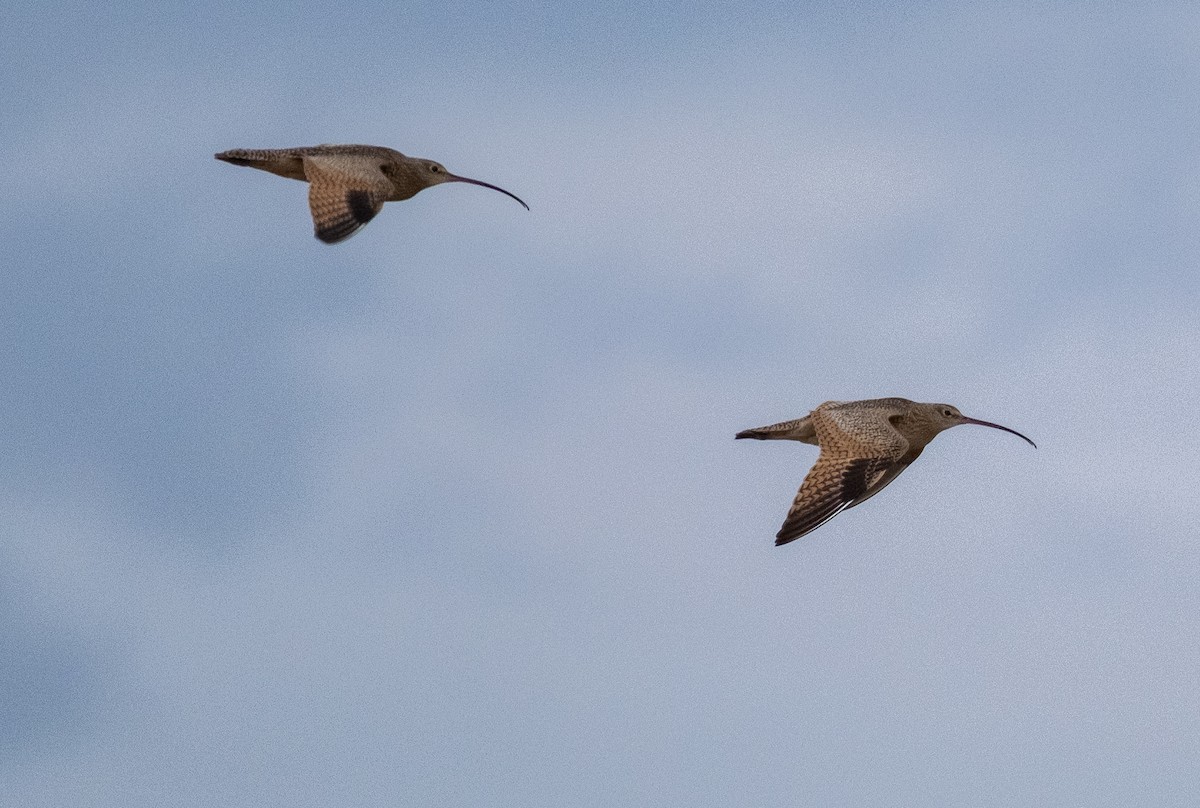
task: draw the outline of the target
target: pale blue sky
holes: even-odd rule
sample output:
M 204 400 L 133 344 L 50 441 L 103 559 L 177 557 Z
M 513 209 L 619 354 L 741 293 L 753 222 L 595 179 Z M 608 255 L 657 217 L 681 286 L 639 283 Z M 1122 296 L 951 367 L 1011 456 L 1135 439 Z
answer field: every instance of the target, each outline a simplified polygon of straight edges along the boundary
M 1184 4 L 1013 6 L 851 4 L 818 11 L 768 4 L 629 4 L 581 12 L 550 4 L 219 5 L 26 5 L 7 10 L 0 31 L 0 151 L 7 167 L 0 210 L 6 257 L 0 283 L 0 697 L 0 803 L 27 806 L 1195 805 L 1200 796 L 1200 477 L 1193 405 L 1200 387 L 1200 93 L 1200 13 Z M 884 494 L 783 549 L 771 542 L 816 449 L 798 444 L 734 442 L 737 430 L 802 415 L 822 401 L 894 395 L 944 402 L 1027 433 L 1040 449 L 988 429 L 947 432 Z M 512 190 L 533 209 L 475 187 L 447 186 L 392 205 L 350 242 L 330 248 L 312 238 L 303 185 L 213 161 L 220 149 L 326 143 L 384 144 Z

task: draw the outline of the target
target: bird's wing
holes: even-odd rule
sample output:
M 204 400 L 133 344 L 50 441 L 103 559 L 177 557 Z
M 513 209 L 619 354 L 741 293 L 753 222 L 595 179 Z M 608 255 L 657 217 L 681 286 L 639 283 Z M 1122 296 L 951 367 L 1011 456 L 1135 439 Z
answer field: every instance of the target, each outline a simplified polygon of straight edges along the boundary
M 922 450 L 918 449 L 914 452 L 907 453 L 903 459 L 892 464 L 890 468 L 869 486 L 866 492 L 847 505 L 847 508 L 854 507 L 862 503 L 876 494 L 889 484 L 919 456 Z
M 794 540 L 816 529 L 845 509 L 866 496 L 868 491 L 890 472 L 896 463 L 887 458 L 867 457 L 833 456 L 823 452 L 802 483 L 786 518 L 776 537 L 776 545 L 781 545 Z
M 357 156 L 335 155 L 305 155 L 303 159 L 306 176 L 310 183 L 309 202 L 316 237 L 325 243 L 334 244 L 349 238 L 378 214 L 392 188 L 392 184 L 374 161 Z
M 776 538 L 777 545 L 792 541 L 819 527 L 842 511 L 872 496 L 893 480 L 907 465 L 908 442 L 895 428 L 889 419 L 894 413 L 883 407 L 876 408 L 830 403 L 820 407 L 811 414 L 821 449 L 818 459 L 803 481 L 786 519 Z

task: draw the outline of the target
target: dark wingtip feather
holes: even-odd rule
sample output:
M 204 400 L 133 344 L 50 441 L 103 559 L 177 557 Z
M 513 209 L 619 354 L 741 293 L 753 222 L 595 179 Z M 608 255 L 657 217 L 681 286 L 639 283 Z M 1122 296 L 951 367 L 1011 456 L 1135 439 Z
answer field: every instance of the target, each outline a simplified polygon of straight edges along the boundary
M 327 244 L 335 244 L 345 240 L 356 233 L 362 226 L 351 218 L 345 218 L 327 224 L 323 227 L 314 227 L 314 234 L 317 239 Z

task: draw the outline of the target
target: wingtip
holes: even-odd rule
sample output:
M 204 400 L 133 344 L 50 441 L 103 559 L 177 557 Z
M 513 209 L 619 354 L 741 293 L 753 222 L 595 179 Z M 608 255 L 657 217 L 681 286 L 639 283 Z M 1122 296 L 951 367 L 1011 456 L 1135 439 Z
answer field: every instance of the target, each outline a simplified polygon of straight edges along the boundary
M 749 438 L 758 439 L 762 439 L 761 435 L 756 433 L 756 430 L 743 430 L 735 435 L 735 439 L 745 439 Z
M 357 232 L 344 233 L 340 231 L 322 230 L 318 230 L 314 229 L 314 237 L 319 241 L 324 244 L 332 246 L 344 242 Z

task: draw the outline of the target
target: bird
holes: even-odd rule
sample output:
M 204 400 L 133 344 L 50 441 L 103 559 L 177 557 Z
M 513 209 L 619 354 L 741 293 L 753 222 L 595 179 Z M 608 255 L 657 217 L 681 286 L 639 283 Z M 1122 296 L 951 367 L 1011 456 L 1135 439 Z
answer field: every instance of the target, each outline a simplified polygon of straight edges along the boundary
M 215 158 L 235 165 L 252 167 L 288 178 L 310 182 L 309 201 L 316 238 L 327 244 L 335 244 L 348 239 L 377 215 L 385 202 L 407 200 L 426 188 L 448 182 L 462 182 L 489 188 L 510 196 L 528 210 L 528 205 L 509 191 L 488 183 L 452 174 L 440 163 L 423 158 L 409 157 L 391 148 L 354 144 L 340 145 L 326 144 L 317 146 L 276 149 L 234 149 L 214 154 Z
M 955 406 L 938 403 L 921 403 L 895 397 L 854 401 L 827 401 L 802 418 L 738 432 L 735 439 L 794 440 L 820 446 L 820 452 L 817 460 L 804 479 L 775 541 L 776 547 L 793 541 L 820 527 L 842 511 L 865 501 L 883 489 L 911 464 L 940 432 L 961 424 L 974 424 L 1011 432 L 1037 448 L 1028 437 L 1005 426 L 964 416 Z

